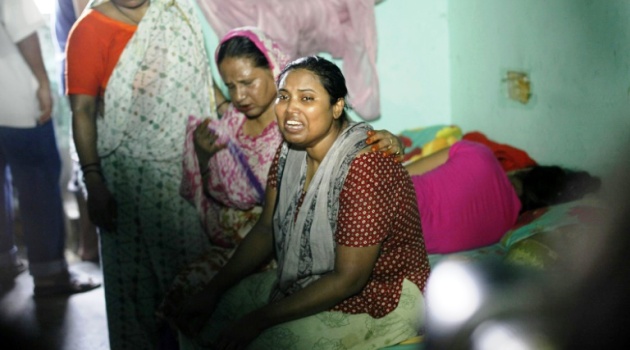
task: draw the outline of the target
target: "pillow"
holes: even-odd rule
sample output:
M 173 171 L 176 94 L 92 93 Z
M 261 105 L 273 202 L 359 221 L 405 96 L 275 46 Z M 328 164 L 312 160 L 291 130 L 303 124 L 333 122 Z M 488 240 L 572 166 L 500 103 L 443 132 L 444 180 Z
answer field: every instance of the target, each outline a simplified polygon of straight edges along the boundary
M 398 135 L 402 142 L 405 148 L 405 155 L 403 161 L 405 163 L 427 156 L 451 145 L 462 138 L 462 131 L 458 126 L 452 125 L 435 125 L 431 126 L 404 130 Z

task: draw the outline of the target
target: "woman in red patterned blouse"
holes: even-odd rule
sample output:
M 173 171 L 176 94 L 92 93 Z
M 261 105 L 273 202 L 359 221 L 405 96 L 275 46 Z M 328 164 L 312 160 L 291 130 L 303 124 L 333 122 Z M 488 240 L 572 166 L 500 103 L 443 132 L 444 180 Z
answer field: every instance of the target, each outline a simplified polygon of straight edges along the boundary
M 423 325 L 424 300 L 422 295 L 430 269 L 422 235 L 414 189 L 406 170 L 392 158 L 370 152 L 366 140 L 368 124 L 350 122 L 345 112 L 346 81 L 336 65 L 320 57 L 312 56 L 291 62 L 280 74 L 275 108 L 279 127 L 285 141 L 279 148 L 269 174 L 265 205 L 261 217 L 228 263 L 201 293 L 188 301 L 175 321 L 182 330 L 197 339 L 195 344 L 184 344 L 183 349 L 212 344 L 218 349 L 246 348 L 258 349 L 273 348 L 308 349 L 335 344 L 357 349 L 385 347 L 414 336 Z M 277 272 L 250 275 L 275 254 L 278 264 Z

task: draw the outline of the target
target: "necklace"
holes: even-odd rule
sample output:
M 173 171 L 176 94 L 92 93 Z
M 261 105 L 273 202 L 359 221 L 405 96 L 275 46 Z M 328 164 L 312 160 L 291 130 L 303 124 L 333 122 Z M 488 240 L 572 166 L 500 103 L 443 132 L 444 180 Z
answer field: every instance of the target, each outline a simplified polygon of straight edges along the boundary
M 116 10 L 126 18 L 136 25 L 140 24 L 139 23 L 139 20 L 136 20 L 125 13 L 114 1 L 110 1 L 112 5 L 116 8 Z

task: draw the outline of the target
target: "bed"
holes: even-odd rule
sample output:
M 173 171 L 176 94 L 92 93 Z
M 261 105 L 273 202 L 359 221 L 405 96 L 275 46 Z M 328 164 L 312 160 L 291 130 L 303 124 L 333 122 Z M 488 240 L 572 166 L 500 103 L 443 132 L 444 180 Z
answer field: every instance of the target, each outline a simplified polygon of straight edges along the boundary
M 448 254 L 430 254 L 428 259 L 433 269 L 443 260 L 456 258 L 460 261 L 484 264 L 500 264 L 509 268 L 524 269 L 536 273 L 550 270 L 568 256 L 562 253 L 565 248 L 601 231 L 607 216 L 607 208 L 597 194 L 589 194 L 581 199 L 524 212 L 520 214 L 517 221 L 502 237 L 500 241 L 488 246 L 466 251 L 461 251 Z M 412 161 L 417 158 L 426 156 L 459 140 L 466 137 L 456 125 L 436 125 L 434 126 L 405 130 L 399 135 L 405 145 L 405 162 Z M 533 162 L 526 153 L 514 148 L 515 152 L 500 153 L 512 155 L 499 159 L 506 168 L 525 167 Z M 397 345 L 384 348 L 390 350 L 423 349 L 423 336 L 421 335 Z M 512 150 L 511 146 L 494 143 L 504 149 Z M 475 137 L 485 137 L 481 133 L 475 132 Z

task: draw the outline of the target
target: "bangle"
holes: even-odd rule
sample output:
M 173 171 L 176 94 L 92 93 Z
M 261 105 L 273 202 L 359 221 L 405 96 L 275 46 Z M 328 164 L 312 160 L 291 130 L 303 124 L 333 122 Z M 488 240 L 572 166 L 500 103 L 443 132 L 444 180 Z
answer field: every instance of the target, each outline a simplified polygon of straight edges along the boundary
M 103 179 L 103 177 L 102 173 L 100 169 L 92 168 L 94 169 L 90 169 L 83 171 L 83 180 L 85 183 L 86 177 L 86 175 L 90 173 L 96 173 L 101 177 L 99 178 Z
M 97 166 L 95 167 L 100 168 L 100 162 L 92 162 L 94 163 L 90 163 L 83 165 L 81 165 L 81 169 L 82 171 L 89 167 Z
M 229 103 L 230 103 L 230 101 L 226 99 L 227 100 L 225 100 L 219 104 L 217 106 L 215 109 L 217 112 L 224 104 Z

